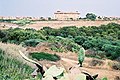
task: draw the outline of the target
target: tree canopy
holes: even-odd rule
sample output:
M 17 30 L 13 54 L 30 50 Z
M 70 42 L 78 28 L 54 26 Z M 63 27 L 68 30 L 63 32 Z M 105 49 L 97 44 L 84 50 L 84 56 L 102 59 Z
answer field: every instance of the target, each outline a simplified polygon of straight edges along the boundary
M 92 20 L 96 20 L 96 16 L 97 17 L 95 14 L 91 13 L 87 13 L 86 16 L 86 18 Z

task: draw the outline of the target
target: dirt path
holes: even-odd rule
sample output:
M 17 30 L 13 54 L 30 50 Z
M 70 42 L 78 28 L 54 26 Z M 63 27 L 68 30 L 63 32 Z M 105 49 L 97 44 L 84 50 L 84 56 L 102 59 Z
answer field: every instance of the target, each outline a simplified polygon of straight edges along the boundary
M 120 71 L 116 70 L 111 70 L 101 69 L 97 68 L 99 69 L 95 68 L 90 68 L 84 67 L 80 67 L 79 66 L 80 70 L 88 72 L 92 74 L 99 74 L 98 78 L 100 79 L 104 77 L 107 77 L 108 79 L 109 80 L 113 80 L 117 77 L 115 76 L 119 76 L 120 78 Z M 76 67 L 79 65 L 77 65 L 78 61 L 72 60 L 65 58 L 61 58 L 61 60 L 66 62 L 66 63 Z
M 49 67 L 53 65 L 55 65 L 59 67 L 64 67 L 66 71 L 71 67 L 76 67 L 81 70 L 84 71 L 86 71 L 93 75 L 98 74 L 99 74 L 98 79 L 100 79 L 106 77 L 109 79 L 107 80 L 115 80 L 115 77 L 118 76 L 120 77 L 120 71 L 118 70 L 114 70 L 108 67 L 110 67 L 108 64 L 109 61 L 112 61 L 110 60 L 105 59 L 107 60 L 99 60 L 97 61 L 102 61 L 103 63 L 102 65 L 92 66 L 89 65 L 93 59 L 94 58 L 88 58 L 86 57 L 83 63 L 83 67 L 78 67 L 77 55 L 75 53 L 69 52 L 60 53 L 52 51 L 47 47 L 43 46 L 40 47 L 32 48 L 31 48 L 27 50 L 31 52 L 31 51 L 35 52 L 34 51 L 42 52 L 46 52 L 52 54 L 54 53 L 55 54 L 60 56 L 61 58 L 61 60 L 56 62 L 49 61 L 43 60 L 44 61 L 39 61 L 39 62 L 47 67 Z M 120 80 L 120 79 L 116 79 L 119 80 Z

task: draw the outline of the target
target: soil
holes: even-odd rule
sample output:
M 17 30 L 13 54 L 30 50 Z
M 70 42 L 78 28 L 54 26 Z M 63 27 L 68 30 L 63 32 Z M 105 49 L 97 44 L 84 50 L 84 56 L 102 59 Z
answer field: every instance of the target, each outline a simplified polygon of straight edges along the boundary
M 52 54 L 56 54 L 60 56 L 61 58 L 62 59 L 56 62 L 48 61 L 47 60 L 39 61 L 39 62 L 48 68 L 53 65 L 55 65 L 59 67 L 63 67 L 67 70 L 65 71 L 69 71 L 69 68 L 73 67 L 77 67 L 79 70 L 88 72 L 92 75 L 98 74 L 98 79 L 100 79 L 106 77 L 109 79 L 107 80 L 120 80 L 120 70 L 116 70 L 112 69 L 112 68 L 109 63 L 113 63 L 117 61 L 114 61 L 106 59 L 102 60 L 93 58 L 88 58 L 86 57 L 83 63 L 83 67 L 79 67 L 77 59 L 77 55 L 76 53 L 68 52 L 59 53 L 61 52 L 55 52 L 49 49 L 49 47 L 45 45 L 40 45 L 42 46 L 38 46 L 34 48 L 32 47 L 30 47 L 26 50 L 29 52 L 46 52 Z M 94 61 L 98 61 L 101 63 L 97 64 L 95 62 L 95 66 L 94 63 L 91 63 Z M 92 64 L 94 65 L 91 65 Z

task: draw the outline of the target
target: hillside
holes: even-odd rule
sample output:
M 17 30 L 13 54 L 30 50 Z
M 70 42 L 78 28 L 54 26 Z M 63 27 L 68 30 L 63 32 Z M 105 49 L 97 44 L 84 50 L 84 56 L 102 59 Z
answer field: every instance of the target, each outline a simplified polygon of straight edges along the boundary
M 69 70 L 70 67 L 78 67 L 78 70 L 79 68 L 81 71 L 85 71 L 88 72 L 93 75 L 95 74 L 99 74 L 98 79 L 103 79 L 101 78 L 107 77 L 108 79 L 109 80 L 118 80 L 114 78 L 117 78 L 115 77 L 120 77 L 119 75 L 120 73 L 120 71 L 118 70 L 113 69 L 112 65 L 116 63 L 119 64 L 118 62 L 107 59 L 103 60 L 94 58 L 90 58 L 86 57 L 83 63 L 83 67 L 79 67 L 78 66 L 78 62 L 77 58 L 78 58 L 76 53 L 70 52 L 62 52 L 64 53 L 57 52 L 50 50 L 51 49 L 44 44 L 40 45 L 39 47 L 39 45 L 36 47 L 35 48 L 31 47 L 30 49 L 30 47 L 26 50 L 31 53 L 34 52 L 46 52 L 46 53 L 59 55 L 61 58 L 62 59 L 56 62 L 48 61 L 46 60 L 38 61 L 43 64 L 47 67 L 49 67 L 53 65 L 56 65 L 60 67 L 62 66 L 63 67 L 67 70 Z M 96 61 L 98 62 L 97 64 L 92 61 Z M 108 74 L 110 73 L 113 75 Z M 98 63 L 101 62 L 100 64 Z M 87 55 L 87 52 L 86 53 Z
M 0 80 L 24 80 L 30 78 L 28 79 L 32 79 L 32 77 L 30 75 L 33 70 L 30 65 L 29 67 L 26 63 L 26 61 L 25 61 L 20 57 L 22 56 L 19 56 L 17 51 L 22 47 L 12 44 L 5 44 L 0 42 Z
M 84 62 L 83 63 L 83 67 L 78 67 L 78 64 L 77 57 L 76 53 L 70 52 L 66 52 L 60 53 L 62 52 L 56 52 L 49 49 L 50 48 L 44 45 L 46 44 L 42 44 L 40 47 L 39 45 L 36 47 L 29 47 L 27 50 L 26 48 L 27 52 L 31 53 L 32 52 L 46 52 L 50 54 L 54 54 L 53 53 L 60 56 L 61 58 L 62 59 L 56 62 L 44 60 L 39 61 L 39 63 L 40 63 L 47 67 L 48 68 L 53 65 L 56 65 L 60 67 L 64 67 L 67 71 L 70 67 L 77 67 L 75 68 L 81 70 L 79 71 L 84 71 L 88 72 L 93 75 L 95 74 L 99 74 L 98 79 L 100 79 L 106 77 L 109 79 L 107 80 L 120 80 L 115 78 L 120 77 L 120 75 L 119 77 L 120 71 L 118 70 L 113 69 L 111 65 L 107 64 L 109 63 L 112 64 L 116 63 L 116 61 L 112 61 L 107 59 L 104 60 L 92 58 L 88 58 L 86 57 Z M 8 44 L 0 43 L 1 46 L 6 46 L 4 47 L 0 47 L 3 50 L 5 50 L 6 54 L 9 55 L 15 59 L 17 58 L 19 61 L 23 61 L 26 62 L 18 53 L 17 50 L 21 50 L 22 48 L 21 46 L 21 48 L 18 46 L 14 44 Z M 95 60 L 99 62 L 103 61 L 102 62 L 102 63 L 99 64 L 98 62 L 98 64 L 94 66 L 95 63 L 91 63 Z M 34 68 L 35 67 L 32 63 L 31 66 L 27 61 L 27 64 L 32 67 Z M 114 75 L 112 75 L 108 74 L 110 73 Z M 15 62 L 16 66 L 18 65 Z M 28 77 L 29 76 L 25 77 L 28 78 Z M 28 75 L 30 74 L 29 72 Z M 12 47 L 9 47 L 10 46 Z
M 18 50 L 21 50 L 28 57 L 42 64 L 46 67 L 48 68 L 52 66 L 52 65 L 56 65 L 59 67 L 63 67 L 66 71 L 67 72 L 72 73 L 76 72 L 77 73 L 81 73 L 81 71 L 85 71 L 91 74 L 92 75 L 94 75 L 98 73 L 98 80 L 106 77 L 110 80 L 119 80 L 120 78 L 119 73 L 120 75 L 120 35 L 120 24 L 112 23 L 108 23 L 110 24 L 97 26 L 82 27 L 70 26 L 64 27 L 57 29 L 49 27 L 43 27 L 43 28 L 39 30 L 31 29 L 11 28 L 7 29 L 1 29 L 0 32 L 0 49 L 2 49 L 7 55 L 11 56 L 21 62 L 26 63 L 33 68 L 37 68 L 32 63 L 28 63 L 27 61 L 22 58 L 18 52 Z M 85 53 L 86 57 L 83 63 L 83 67 L 78 67 L 78 57 L 77 53 L 79 53 L 81 49 L 82 48 L 86 49 Z M 70 67 L 72 67 L 73 72 L 71 72 Z M 109 74 L 107 73 L 111 73 L 114 75 Z M 35 55 L 33 58 L 33 54 Z M 33 62 L 35 65 L 34 61 Z

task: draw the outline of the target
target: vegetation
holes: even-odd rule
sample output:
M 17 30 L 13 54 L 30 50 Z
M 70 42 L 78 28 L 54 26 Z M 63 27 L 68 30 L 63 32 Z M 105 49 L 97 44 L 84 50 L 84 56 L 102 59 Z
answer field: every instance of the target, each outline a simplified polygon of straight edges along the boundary
M 116 59 L 120 57 L 120 25 L 115 23 L 109 23 L 111 24 L 104 25 L 98 26 L 100 27 L 92 26 L 86 27 L 84 26 L 79 28 L 74 26 L 64 27 L 59 29 L 55 29 L 48 27 L 44 27 L 44 28 L 40 30 L 28 29 L 22 29 L 18 28 L 12 29 L 12 28 L 5 30 L 0 30 L 0 41 L 4 42 L 5 43 L 10 43 L 21 44 L 25 47 L 26 46 L 31 46 L 35 47 L 38 43 L 42 42 L 46 42 L 50 43 L 50 48 L 53 50 L 58 52 L 71 51 L 75 52 L 79 54 L 79 61 L 81 65 L 84 59 L 84 50 L 81 50 L 81 47 L 83 47 L 87 50 L 88 49 L 94 51 L 94 52 L 92 55 L 92 57 L 103 58 L 107 58 L 115 60 Z M 30 74 L 33 70 L 28 66 L 9 56 L 9 55 L 5 54 L 8 50 L 10 54 L 10 52 L 9 48 L 7 47 L 4 51 L 0 50 L 0 80 L 9 80 L 7 79 L 16 80 L 31 79 Z M 56 61 L 60 60 L 60 57 L 54 54 L 44 53 L 45 52 L 41 52 L 39 53 L 31 53 L 31 57 L 36 58 L 38 60 L 46 59 L 44 60 Z M 117 70 L 120 70 L 120 65 L 118 64 L 113 64 L 112 67 L 113 68 Z M 103 78 L 102 80 L 107 80 L 107 78 Z M 17 51 L 17 49 L 12 48 L 13 51 L 13 49 Z M 4 46 L 0 46 L 1 47 L 6 47 Z M 17 56 L 16 52 L 15 53 Z M 12 22 L 11 20 L 10 22 Z M 12 51 L 11 53 L 13 53 Z
M 28 24 L 30 24 L 34 21 L 27 19 L 18 19 L 20 20 L 14 19 L 0 19 L 0 23 L 1 22 L 13 23 L 16 24 L 20 26 L 24 26 Z
M 51 49 L 59 52 L 68 51 L 78 52 L 82 45 L 85 49 L 90 49 L 96 52 L 95 53 L 93 56 L 99 56 L 99 58 L 102 58 L 103 56 L 110 59 L 115 59 L 119 57 L 120 55 L 120 25 L 115 23 L 110 23 L 106 25 L 102 25 L 98 27 L 94 26 L 85 27 L 85 26 L 79 28 L 74 26 L 65 27 L 58 29 L 54 29 L 49 27 L 45 27 L 42 29 L 37 31 L 33 29 L 25 29 L 25 30 L 17 28 L 15 29 L 9 28 L 11 29 L 5 30 L 0 30 L 0 41 L 4 42 L 8 42 L 18 44 L 24 44 L 28 46 L 35 46 L 40 42 L 44 41 L 47 42 L 52 43 L 51 48 Z
M 105 77 L 103 78 L 101 79 L 103 80 L 109 80 Z
M 3 52 L 0 48 L 0 80 L 18 80 L 29 79 L 33 79 L 30 77 L 30 73 L 33 71 L 31 67 L 27 66 L 28 65 L 21 63 L 23 62 L 20 62 L 17 60 L 5 54 L 4 51 Z
M 17 20 L 13 19 L 0 19 L 0 22 L 6 22 L 10 23 Z
M 56 61 L 60 60 L 60 57 L 59 56 L 55 54 L 51 54 L 43 52 L 39 52 L 38 54 L 38 52 L 34 52 L 34 53 L 29 54 L 34 58 L 38 60 L 45 60 Z
M 1 41 L 6 42 L 14 43 L 19 44 L 22 42 L 26 41 L 24 40 L 38 39 L 43 39 L 44 41 L 45 37 L 42 33 L 42 32 L 37 31 L 33 29 L 28 29 L 24 30 L 19 28 L 14 28 L 16 29 L 9 28 L 11 29 L 1 31 L 0 29 L 0 32 L 2 36 L 0 36 L 1 40 Z
M 53 37 L 55 36 L 49 36 L 48 38 L 48 42 L 51 43 L 52 43 L 51 48 L 53 50 L 59 52 L 71 51 L 76 52 L 81 48 L 81 46 L 75 43 L 72 39 L 66 38 L 64 38 L 59 36 Z
M 88 27 L 84 27 L 84 26 L 79 28 L 74 26 L 68 27 L 64 27 L 59 29 L 55 29 L 49 28 L 47 27 L 42 29 L 48 34 L 46 35 L 59 36 L 75 41 L 74 42 L 82 46 L 86 49 L 90 49 L 96 52 L 94 56 L 100 55 L 98 56 L 101 57 L 104 55 L 108 58 L 113 59 L 115 59 L 119 57 L 120 55 L 120 50 L 119 52 L 120 48 L 119 50 L 120 46 L 120 35 L 119 37 L 120 33 L 120 26 L 119 24 L 111 23 L 107 25 L 102 25 L 98 27 L 92 26 Z
M 20 43 L 24 46 L 29 46 L 34 47 L 41 42 L 45 42 L 43 40 L 39 39 L 29 39 L 31 40 L 26 40 L 22 43 Z
M 20 26 L 24 26 L 28 24 L 31 24 L 33 22 L 31 20 L 25 19 L 22 19 L 14 21 L 11 22 Z
M 86 19 L 92 20 L 92 21 L 96 20 L 96 16 L 97 17 L 95 14 L 91 13 L 87 13 L 86 15 Z
M 81 68 L 82 66 L 82 64 L 84 60 L 85 56 L 85 52 L 84 48 L 81 48 L 78 52 L 78 59 L 80 66 Z

